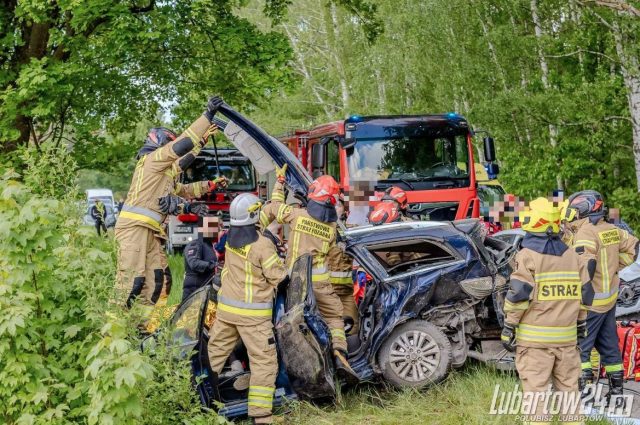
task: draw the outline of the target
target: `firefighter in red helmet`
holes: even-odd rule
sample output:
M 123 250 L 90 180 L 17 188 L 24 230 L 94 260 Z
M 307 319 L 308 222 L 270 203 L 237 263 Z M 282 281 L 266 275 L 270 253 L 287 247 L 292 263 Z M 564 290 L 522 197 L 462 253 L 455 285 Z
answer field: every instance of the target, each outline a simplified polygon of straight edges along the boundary
M 339 194 L 339 186 L 332 176 L 322 175 L 312 182 L 308 191 L 306 209 L 286 204 L 284 190 L 286 163 L 282 168 L 276 167 L 277 180 L 272 193 L 271 201 L 264 206 L 260 215 L 261 224 L 265 229 L 274 219 L 290 226 L 289 249 L 287 255 L 287 266 L 290 272 L 296 258 L 308 253 L 313 257 L 312 282 L 315 296 L 320 312 L 330 329 L 334 356 L 338 372 L 346 379 L 353 380 L 356 376 L 347 361 L 347 347 L 343 317 L 343 309 L 342 304 L 331 283 L 327 256 L 332 247 L 336 245 L 337 225 L 336 198 Z

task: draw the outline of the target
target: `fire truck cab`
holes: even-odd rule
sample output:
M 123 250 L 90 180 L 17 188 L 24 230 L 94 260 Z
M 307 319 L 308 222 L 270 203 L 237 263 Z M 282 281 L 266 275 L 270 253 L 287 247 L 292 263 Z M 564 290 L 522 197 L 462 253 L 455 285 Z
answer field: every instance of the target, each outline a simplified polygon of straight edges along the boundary
M 347 194 L 352 189 L 367 187 L 379 197 L 389 186 L 398 186 L 407 191 L 410 214 L 423 220 L 450 220 L 479 217 L 480 211 L 472 140 L 473 132 L 466 119 L 455 113 L 433 115 L 397 116 L 352 116 L 345 120 L 324 124 L 307 131 L 298 131 L 279 138 L 297 157 L 313 177 L 325 174 L 333 176 Z M 499 168 L 495 162 L 495 149 L 492 137 L 484 137 L 484 156 L 493 174 L 497 174 Z

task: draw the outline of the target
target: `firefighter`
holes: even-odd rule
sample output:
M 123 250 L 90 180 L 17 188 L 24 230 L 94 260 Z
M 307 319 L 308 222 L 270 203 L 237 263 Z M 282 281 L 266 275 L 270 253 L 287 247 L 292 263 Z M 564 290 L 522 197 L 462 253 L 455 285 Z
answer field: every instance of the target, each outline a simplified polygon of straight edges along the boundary
M 160 262 L 160 244 L 156 235 L 162 233 L 161 223 L 165 220 L 165 210 L 158 199 L 173 191 L 175 182 L 171 172 L 174 162 L 179 161 L 197 146 L 202 147 L 206 140 L 202 138 L 205 132 L 213 133 L 215 129 L 212 124 L 213 116 L 223 101 L 218 97 L 213 97 L 208 101 L 207 110 L 178 137 L 168 129 L 162 128 L 152 129 L 139 152 L 131 186 L 116 225 L 115 234 L 118 245 L 118 279 L 117 290 L 118 302 L 129 308 L 138 297 L 143 310 L 143 317 L 149 317 L 160 295 L 163 285 L 164 275 Z M 188 212 L 192 206 L 186 203 L 171 203 L 171 207 L 178 205 Z M 215 189 L 216 182 L 208 182 L 208 189 Z
M 408 211 L 408 198 L 406 192 L 402 189 L 396 186 L 391 186 L 385 190 L 385 193 L 381 199 L 381 201 L 385 202 L 392 201 L 396 203 L 398 207 L 401 218 L 400 221 L 409 221 L 413 220 Z
M 354 263 L 353 258 L 344 251 L 345 247 L 343 241 L 332 247 L 328 254 L 328 265 L 330 276 L 330 281 L 335 292 L 341 300 L 343 309 L 343 317 L 346 335 L 356 335 L 359 328 L 359 314 L 354 297 L 353 265 Z M 336 211 L 339 219 L 344 222 L 346 221 L 346 215 L 344 205 L 344 199 L 341 195 L 336 204 Z
M 342 304 L 330 281 L 327 260 L 327 255 L 336 242 L 337 213 L 335 205 L 339 190 L 337 182 L 330 176 L 324 175 L 313 181 L 309 188 L 307 198 L 307 208 L 300 208 L 285 204 L 284 186 L 286 170 L 286 163 L 282 168 L 276 167 L 277 180 L 273 189 L 271 201 L 264 206 L 260 215 L 261 224 L 264 228 L 275 219 L 280 223 L 287 223 L 290 229 L 289 240 L 289 249 L 287 255 L 287 265 L 290 271 L 297 257 L 309 253 L 313 258 L 312 283 L 316 300 L 321 314 L 330 329 L 333 353 L 337 369 L 342 378 L 352 382 L 357 379 L 347 360 L 347 344 L 344 328 Z
M 90 213 L 95 225 L 98 236 L 102 235 L 101 234 L 101 229 L 106 235 L 107 229 L 105 224 L 106 216 L 106 211 L 104 203 L 100 199 L 96 199 L 95 203 L 92 207 Z
M 638 254 L 638 239 L 605 220 L 606 210 L 601 194 L 591 189 L 573 194 L 569 199 L 565 214 L 572 237 L 573 248 L 584 260 L 595 291 L 594 301 L 587 317 L 587 336 L 581 344 L 582 375 L 580 379 L 581 390 L 594 379 L 590 358 L 591 349 L 595 347 L 599 354 L 608 377 L 610 390 L 607 397 L 622 394 L 624 377 L 616 327 L 615 310 L 619 284 L 618 270 L 634 262 Z
M 384 224 L 392 223 L 397 222 L 406 221 L 401 214 L 396 202 L 386 202 L 382 201 L 377 204 L 370 213 L 368 219 L 370 224 L 376 226 Z
M 227 239 L 225 264 L 222 273 L 221 288 L 218 295 L 217 317 L 210 334 L 208 345 L 208 354 L 215 381 L 240 337 L 247 350 L 251 371 L 248 399 L 248 414 L 256 424 L 272 423 L 272 404 L 278 367 L 275 340 L 272 323 L 272 307 L 275 290 L 280 283 L 287 278 L 286 269 L 272 242 L 260 234 L 257 228 L 259 217 L 260 200 L 256 195 L 244 193 L 234 199 L 230 207 L 230 228 Z
M 369 214 L 369 223 L 373 225 L 378 225 L 386 223 L 415 221 L 407 212 L 408 204 L 406 192 L 396 186 L 392 186 L 386 190 L 380 201 Z
M 187 244 L 184 250 L 185 277 L 183 285 L 182 301 L 189 297 L 195 291 L 206 284 L 213 276 L 218 262 L 216 253 L 214 249 L 213 244 L 217 241 L 220 230 L 219 218 L 214 216 L 206 216 L 200 218 L 200 225 L 198 229 L 198 237 Z
M 560 210 L 545 198 L 538 198 L 530 203 L 530 210 L 522 213 L 522 227 L 526 232 L 521 249 L 516 256 L 515 269 L 510 278 L 510 285 L 504 305 L 505 321 L 501 337 L 503 344 L 508 351 L 516 351 L 516 366 L 521 380 L 524 396 L 534 400 L 547 390 L 552 382 L 556 391 L 564 392 L 566 398 L 572 393 L 577 396 L 580 367 L 580 357 L 577 346 L 578 342 L 585 337 L 587 308 L 591 304 L 593 297 L 593 288 L 586 270 L 578 255 L 560 239 Z M 546 416 L 542 410 L 544 404 L 538 398 L 539 403 L 535 404 L 535 418 L 528 423 L 548 423 L 552 419 Z M 578 412 L 560 412 L 575 416 Z

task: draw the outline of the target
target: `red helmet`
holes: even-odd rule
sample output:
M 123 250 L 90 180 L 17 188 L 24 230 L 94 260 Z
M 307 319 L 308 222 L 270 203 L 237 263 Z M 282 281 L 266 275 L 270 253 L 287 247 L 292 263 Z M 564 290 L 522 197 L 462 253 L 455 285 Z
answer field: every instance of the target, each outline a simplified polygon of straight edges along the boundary
M 385 190 L 385 194 L 382 198 L 382 200 L 393 200 L 398 203 L 400 209 L 403 210 L 407 208 L 408 202 L 406 192 L 402 189 L 396 186 L 392 186 Z
M 312 182 L 312 183 L 309 187 L 307 199 L 313 200 L 319 203 L 329 203 L 335 206 L 336 202 L 336 197 L 340 192 L 338 184 L 333 177 L 326 175 L 322 175 Z
M 399 209 L 394 202 L 379 202 L 369 214 L 369 220 L 370 224 L 375 225 L 379 225 L 399 221 L 400 217 Z
M 163 127 L 155 127 L 150 129 L 147 136 L 145 140 L 145 145 L 153 147 L 161 147 L 172 141 L 176 139 L 177 135 L 171 130 L 167 128 Z

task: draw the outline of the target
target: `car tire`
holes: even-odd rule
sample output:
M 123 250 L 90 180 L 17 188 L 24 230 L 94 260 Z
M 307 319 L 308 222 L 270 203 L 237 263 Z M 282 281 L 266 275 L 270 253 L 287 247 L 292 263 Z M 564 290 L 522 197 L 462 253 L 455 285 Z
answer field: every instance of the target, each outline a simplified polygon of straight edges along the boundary
M 441 382 L 447 375 L 450 369 L 452 357 L 451 345 L 447 337 L 439 328 L 427 321 L 421 320 L 413 320 L 396 327 L 383 344 L 378 355 L 378 362 L 385 380 L 399 388 L 424 388 Z

